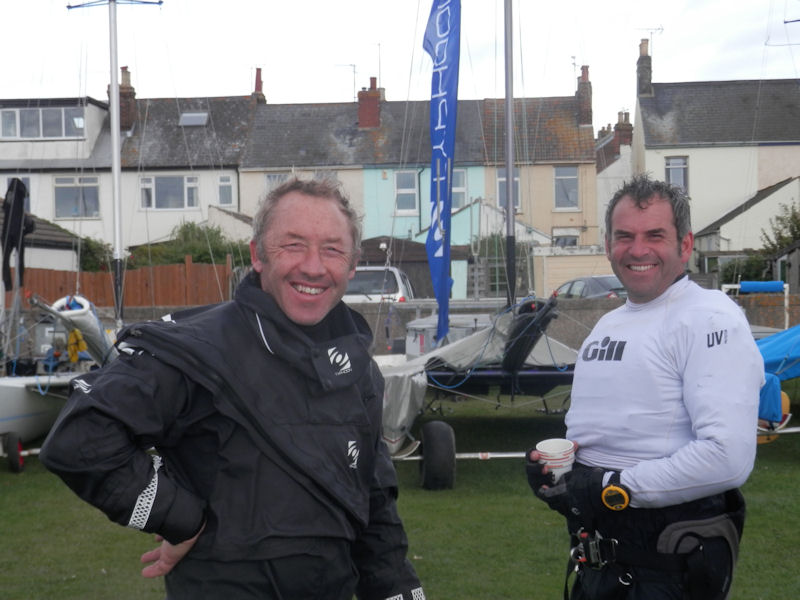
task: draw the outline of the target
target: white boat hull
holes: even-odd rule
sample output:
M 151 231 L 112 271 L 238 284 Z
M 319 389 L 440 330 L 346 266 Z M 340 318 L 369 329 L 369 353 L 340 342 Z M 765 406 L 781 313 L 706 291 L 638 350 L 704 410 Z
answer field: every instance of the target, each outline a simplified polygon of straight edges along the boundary
M 26 443 L 46 435 L 56 419 L 67 397 L 70 382 L 76 375 L 75 372 L 61 374 L 5 377 L 0 377 L 0 435 L 11 432 L 16 433 L 22 442 Z

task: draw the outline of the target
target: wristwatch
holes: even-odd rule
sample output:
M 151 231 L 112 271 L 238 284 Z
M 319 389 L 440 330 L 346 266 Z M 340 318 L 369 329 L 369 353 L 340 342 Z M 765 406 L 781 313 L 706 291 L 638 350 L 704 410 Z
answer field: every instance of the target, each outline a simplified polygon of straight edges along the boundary
M 601 491 L 601 499 L 604 506 L 610 510 L 615 511 L 619 511 L 623 510 L 629 506 L 631 496 L 630 492 L 620 481 L 620 472 L 614 472 L 607 484 Z

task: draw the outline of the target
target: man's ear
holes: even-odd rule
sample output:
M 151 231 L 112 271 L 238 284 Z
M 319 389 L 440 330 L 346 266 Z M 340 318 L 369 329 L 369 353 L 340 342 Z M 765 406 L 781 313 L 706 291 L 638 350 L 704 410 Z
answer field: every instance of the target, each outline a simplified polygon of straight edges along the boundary
M 684 263 L 688 263 L 690 259 L 693 249 L 693 232 L 689 231 L 684 237 L 681 241 L 680 246 L 680 254 L 681 258 Z
M 251 263 L 253 267 L 253 269 L 260 274 L 263 268 L 263 264 L 258 257 L 257 244 L 255 240 L 251 240 L 249 244 L 250 250 Z

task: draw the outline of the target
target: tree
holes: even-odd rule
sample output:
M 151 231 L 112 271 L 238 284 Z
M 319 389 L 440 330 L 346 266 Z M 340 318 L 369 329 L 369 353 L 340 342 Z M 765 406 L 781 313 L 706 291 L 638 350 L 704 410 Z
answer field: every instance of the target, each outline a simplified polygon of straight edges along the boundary
M 720 274 L 720 283 L 738 284 L 740 280 L 751 281 L 760 281 L 765 279 L 766 269 L 767 266 L 765 256 L 760 253 L 748 257 L 744 259 L 738 259 L 725 263 Z
M 183 263 L 186 255 L 191 255 L 193 262 L 211 264 L 223 262 L 227 254 L 233 254 L 234 264 L 249 261 L 249 247 L 247 243 L 229 241 L 222 233 L 220 227 L 211 227 L 187 222 L 175 228 L 169 241 L 139 246 L 132 250 L 129 260 L 129 268 L 167 264 L 178 264 Z
M 112 257 L 112 250 L 110 245 L 101 241 L 86 237 L 79 240 L 79 256 L 80 270 L 94 272 L 104 270 L 108 270 Z
M 770 220 L 771 235 L 763 229 L 761 231 L 761 238 L 764 246 L 761 252 L 766 255 L 776 255 L 795 242 L 800 240 L 800 210 L 796 204 L 788 205 L 780 204 L 780 214 Z

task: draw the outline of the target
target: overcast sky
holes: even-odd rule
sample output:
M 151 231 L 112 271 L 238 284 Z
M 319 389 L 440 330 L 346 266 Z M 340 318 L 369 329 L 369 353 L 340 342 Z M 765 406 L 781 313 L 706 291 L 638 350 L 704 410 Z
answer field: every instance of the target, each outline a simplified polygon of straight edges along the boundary
M 255 69 L 261 67 L 265 94 L 269 103 L 348 102 L 374 75 L 385 90 L 387 100 L 425 99 L 430 93 L 431 60 L 422 48 L 422 39 L 432 0 L 165 0 L 160 7 L 119 3 L 117 8 L 118 64 L 128 66 L 138 98 L 247 95 L 254 89 Z M 800 78 L 800 0 L 611 0 L 513 0 L 514 95 L 533 97 L 574 95 L 581 65 L 588 65 L 593 89 L 594 129 L 616 122 L 618 111 L 635 109 L 635 73 L 640 39 L 650 38 L 654 82 Z M 48 98 L 85 96 L 106 100 L 109 80 L 109 10 L 107 5 L 68 9 L 79 0 L 0 0 L 0 18 L 4 25 L 0 98 Z M 504 96 L 504 0 L 462 0 L 460 99 Z

